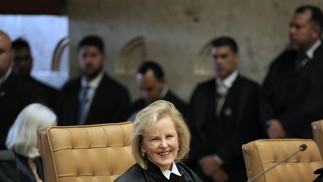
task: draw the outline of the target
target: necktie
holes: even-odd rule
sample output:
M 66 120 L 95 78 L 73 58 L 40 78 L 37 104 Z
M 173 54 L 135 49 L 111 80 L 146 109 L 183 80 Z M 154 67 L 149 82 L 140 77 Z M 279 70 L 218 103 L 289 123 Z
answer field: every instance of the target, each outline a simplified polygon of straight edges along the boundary
M 81 94 L 79 105 L 79 124 L 84 124 L 85 116 L 86 115 L 85 108 L 86 104 L 88 100 L 88 92 L 90 88 L 89 84 L 88 86 L 87 84 L 84 88 L 83 86 L 82 96 Z
M 309 61 L 309 57 L 305 54 L 301 56 L 299 56 L 296 60 L 296 68 L 298 69 L 304 66 L 305 66 L 305 64 Z
M 216 113 L 218 117 L 220 113 L 224 102 L 225 101 L 225 97 L 227 92 L 227 89 L 225 85 L 221 82 L 218 86 L 217 84 L 217 88 L 216 90 L 217 94 L 216 105 Z

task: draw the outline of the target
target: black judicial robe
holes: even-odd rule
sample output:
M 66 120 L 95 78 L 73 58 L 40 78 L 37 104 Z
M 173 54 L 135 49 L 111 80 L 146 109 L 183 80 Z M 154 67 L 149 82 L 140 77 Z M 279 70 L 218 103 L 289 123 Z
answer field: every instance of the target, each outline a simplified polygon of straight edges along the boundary
M 135 164 L 131 167 L 123 174 L 118 178 L 114 181 L 117 182 L 130 182 L 128 181 L 135 182 L 202 182 L 202 180 L 191 170 L 184 164 L 181 162 L 177 162 L 176 164 L 181 176 L 177 178 L 173 178 L 171 177 L 169 181 L 163 174 L 159 168 L 159 167 L 154 164 L 148 160 L 147 161 L 147 171 L 142 168 L 137 164 Z

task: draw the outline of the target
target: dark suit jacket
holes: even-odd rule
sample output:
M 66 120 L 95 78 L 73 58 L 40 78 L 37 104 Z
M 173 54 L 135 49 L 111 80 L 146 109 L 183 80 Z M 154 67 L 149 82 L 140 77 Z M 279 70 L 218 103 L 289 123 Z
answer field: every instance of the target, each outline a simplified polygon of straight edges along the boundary
M 261 127 L 259 119 L 258 101 L 259 95 L 259 88 L 256 83 L 241 76 L 238 76 L 229 90 L 227 94 L 219 116 L 215 115 L 216 107 L 216 88 L 215 79 L 199 84 L 194 91 L 190 102 L 188 118 L 192 134 L 191 153 L 189 159 L 190 167 L 201 177 L 203 181 L 212 181 L 211 179 L 206 177 L 201 170 L 198 163 L 199 159 L 204 156 L 217 154 L 224 162 L 223 168 L 228 173 L 230 182 L 245 181 L 247 180 L 242 152 L 241 148 L 242 144 L 261 137 Z
M 19 77 L 12 73 L 9 76 L 0 87 L 0 150 L 6 149 L 5 144 L 7 134 L 11 126 L 14 122 L 20 111 L 26 106 L 32 103 L 37 101 L 35 97 L 32 92 L 32 88 L 30 84 L 29 84 L 23 79 Z
M 174 105 L 181 114 L 185 117 L 187 113 L 187 105 L 184 101 L 179 98 L 173 93 L 169 90 L 168 91 L 163 99 L 162 97 L 162 99 L 170 102 L 174 104 Z M 131 114 L 138 112 L 142 109 L 147 106 L 147 105 L 144 99 L 141 98 L 137 100 L 132 104 L 130 111 L 131 111 Z
M 55 89 L 37 80 L 32 77 L 26 77 L 25 79 L 30 82 L 33 87 L 33 89 L 36 91 L 34 92 L 42 104 L 43 104 L 47 106 L 52 109 L 54 109 L 55 108 L 58 96 L 58 90 Z
M 126 120 L 129 112 L 130 98 L 127 89 L 123 86 L 105 74 L 102 79 L 97 89 L 94 97 L 88 112 L 87 118 L 85 120 L 85 124 L 93 124 L 106 123 L 121 122 Z M 74 125 L 78 124 L 79 108 L 79 94 L 81 87 L 81 78 L 79 77 L 66 83 L 61 90 L 58 103 L 57 112 L 59 119 L 59 125 Z
M 295 50 L 289 50 L 284 52 L 271 64 L 270 69 L 264 81 L 261 91 L 261 118 L 264 126 L 266 126 L 266 122 L 270 119 L 277 119 L 280 121 L 289 137 L 302 138 L 312 138 L 311 122 L 323 118 L 323 114 L 322 110 L 323 106 L 323 45 L 322 43 L 314 53 L 314 58 L 308 61 L 306 65 L 299 69 L 296 69 L 295 65 L 297 54 Z

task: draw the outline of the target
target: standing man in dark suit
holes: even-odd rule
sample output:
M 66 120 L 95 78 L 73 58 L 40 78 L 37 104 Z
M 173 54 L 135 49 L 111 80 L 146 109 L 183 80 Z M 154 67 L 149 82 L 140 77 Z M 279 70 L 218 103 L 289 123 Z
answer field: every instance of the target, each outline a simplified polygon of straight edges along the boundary
M 42 103 L 53 109 L 55 107 L 57 99 L 58 94 L 57 90 L 37 80 L 31 76 L 31 74 L 33 63 L 33 58 L 32 56 L 30 47 L 27 41 L 23 39 L 19 38 L 12 42 L 12 47 L 14 55 L 13 57 L 13 61 L 12 68 L 14 73 L 20 76 L 21 76 L 29 82 L 30 82 L 34 89 L 34 93 L 39 99 Z
M 141 98 L 137 99 L 132 105 L 131 110 L 132 115 L 130 116 L 129 120 L 134 120 L 136 113 L 153 102 L 162 99 L 173 103 L 177 109 L 181 112 L 181 114 L 185 117 L 187 110 L 187 104 L 179 98 L 168 88 L 165 77 L 164 72 L 161 66 L 157 63 L 153 61 L 145 61 L 138 69 L 136 77 L 137 84 L 139 89 L 141 93 Z
M 266 131 L 269 138 L 284 138 L 288 137 L 303 138 L 312 138 L 311 122 L 323 118 L 323 47 L 321 39 L 323 23 L 322 11 L 317 7 L 309 5 L 297 7 L 290 22 L 289 36 L 290 40 L 290 48 L 283 52 L 271 65 L 268 73 L 264 81 L 261 91 L 261 118 Z
M 91 35 L 84 38 L 79 42 L 78 49 L 78 53 L 79 65 L 82 75 L 77 78 L 71 80 L 66 83 L 61 90 L 57 111 L 60 120 L 59 125 L 91 124 L 121 122 L 126 120 L 129 111 L 130 99 L 127 89 L 119 83 L 107 75 L 103 70 L 105 60 L 103 40 L 99 37 L 94 35 Z
M 237 70 L 239 58 L 238 47 L 235 41 L 229 37 L 220 37 L 215 39 L 211 43 L 211 51 L 214 61 L 214 67 L 217 77 L 198 85 L 194 91 L 190 101 L 188 118 L 192 134 L 192 139 L 191 154 L 189 160 L 190 167 L 206 182 L 216 181 L 217 182 L 235 182 L 247 180 L 245 167 L 241 147 L 243 144 L 260 137 L 261 133 L 261 128 L 258 109 L 259 88 L 258 84 L 240 75 Z
M 6 139 L 8 131 L 11 126 L 14 122 L 20 111 L 26 106 L 31 103 L 36 101 L 34 95 L 32 95 L 31 86 L 22 79 L 13 73 L 11 68 L 13 53 L 11 45 L 11 41 L 8 35 L 4 32 L 0 30 L 0 150 L 6 149 L 5 144 Z

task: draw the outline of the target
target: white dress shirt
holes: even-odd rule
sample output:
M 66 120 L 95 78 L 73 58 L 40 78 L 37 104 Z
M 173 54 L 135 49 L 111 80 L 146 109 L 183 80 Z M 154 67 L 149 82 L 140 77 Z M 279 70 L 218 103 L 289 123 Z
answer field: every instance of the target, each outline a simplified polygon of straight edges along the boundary
M 81 82 L 81 89 L 79 95 L 79 100 L 81 100 L 81 97 L 84 91 L 84 89 L 86 86 L 87 85 L 90 87 L 88 91 L 85 107 L 84 105 L 84 112 L 83 116 L 80 120 L 79 122 L 82 123 L 84 123 L 84 121 L 87 115 L 92 102 L 95 95 L 96 90 L 100 83 L 102 79 L 104 74 L 101 72 L 98 76 L 89 82 L 88 83 L 84 77 L 82 77 Z

